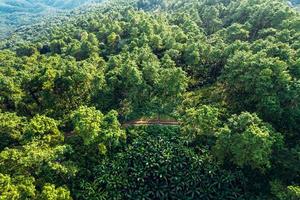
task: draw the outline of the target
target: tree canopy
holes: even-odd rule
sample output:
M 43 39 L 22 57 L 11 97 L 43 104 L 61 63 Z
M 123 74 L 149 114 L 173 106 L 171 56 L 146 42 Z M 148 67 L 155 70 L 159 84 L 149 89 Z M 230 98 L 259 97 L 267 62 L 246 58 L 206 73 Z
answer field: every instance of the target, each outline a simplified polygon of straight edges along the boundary
M 127 0 L 112 0 L 105 3 L 76 10 L 54 19 L 41 19 L 41 23 L 22 28 L 0 43 L 0 199 L 16 200 L 31 199 L 53 200 L 128 199 L 256 199 L 293 200 L 300 199 L 300 48 L 300 13 L 283 0 Z M 142 126 L 135 126 L 139 120 L 147 123 Z M 56 6 L 63 8 L 69 1 Z

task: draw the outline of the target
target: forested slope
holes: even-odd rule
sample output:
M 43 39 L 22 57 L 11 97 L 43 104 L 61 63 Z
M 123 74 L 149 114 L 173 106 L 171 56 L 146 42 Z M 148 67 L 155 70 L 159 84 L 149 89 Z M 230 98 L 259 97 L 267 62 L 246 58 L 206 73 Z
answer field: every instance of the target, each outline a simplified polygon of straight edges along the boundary
M 26 31 L 5 41 L 0 54 L 0 199 L 20 199 L 57 200 L 80 199 L 192 199 L 299 200 L 300 194 L 300 14 L 283 0 L 135 0 L 129 1 L 115 0 L 76 14 L 70 14 L 62 23 L 55 23 L 40 32 L 34 28 L 28 31 L 37 31 L 36 36 L 26 36 Z M 166 118 L 178 121 L 179 126 L 122 126 L 128 122 L 140 119 Z
M 103 0 L 0 0 L 0 39 L 5 38 L 12 34 L 13 32 L 17 30 L 22 26 L 26 26 L 41 22 L 42 21 L 52 21 L 49 18 L 55 17 L 61 13 L 64 13 L 70 10 L 80 7 L 84 7 L 85 5 L 89 5 L 93 3 L 99 3 Z

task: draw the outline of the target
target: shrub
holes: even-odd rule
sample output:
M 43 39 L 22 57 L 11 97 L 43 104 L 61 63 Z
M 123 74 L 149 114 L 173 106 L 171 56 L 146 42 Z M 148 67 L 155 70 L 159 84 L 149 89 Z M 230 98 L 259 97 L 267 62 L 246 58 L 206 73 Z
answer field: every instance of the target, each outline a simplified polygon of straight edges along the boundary
M 139 135 L 125 151 L 116 155 L 113 159 L 108 159 L 96 167 L 95 172 L 95 179 L 92 184 L 88 183 L 84 183 L 85 186 L 89 186 L 89 195 L 85 199 L 99 199 L 103 198 L 116 199 L 236 199 L 241 198 L 242 186 L 240 181 L 241 175 L 239 172 L 233 173 L 220 169 L 217 163 L 214 162 L 211 155 L 205 151 L 198 155 L 193 151 L 185 146 L 178 136 L 178 132 L 170 132 L 172 129 L 160 127 L 152 127 L 148 128 L 138 128 Z

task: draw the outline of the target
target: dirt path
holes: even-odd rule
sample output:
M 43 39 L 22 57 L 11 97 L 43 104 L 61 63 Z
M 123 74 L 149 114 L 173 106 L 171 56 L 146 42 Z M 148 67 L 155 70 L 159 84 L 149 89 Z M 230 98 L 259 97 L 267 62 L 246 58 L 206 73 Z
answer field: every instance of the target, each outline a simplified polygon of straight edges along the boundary
M 123 124 L 123 127 L 136 126 L 149 125 L 153 125 L 170 126 L 177 126 L 181 124 L 178 121 L 174 120 L 135 120 L 133 121 L 127 122 Z
M 122 127 L 126 128 L 132 126 L 137 126 L 152 125 L 169 126 L 177 126 L 181 124 L 178 121 L 174 120 L 134 120 L 132 121 L 127 122 L 123 124 L 122 123 Z M 65 133 L 65 137 L 71 137 L 75 135 L 74 131 L 70 131 L 72 132 Z

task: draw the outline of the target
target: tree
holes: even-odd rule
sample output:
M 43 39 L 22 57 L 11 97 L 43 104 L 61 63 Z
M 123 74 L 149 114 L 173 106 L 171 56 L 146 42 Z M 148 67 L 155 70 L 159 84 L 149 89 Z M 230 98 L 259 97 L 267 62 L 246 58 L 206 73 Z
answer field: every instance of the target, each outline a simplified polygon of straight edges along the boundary
M 121 128 L 117 118 L 117 112 L 113 111 L 109 112 L 108 114 L 104 115 L 93 107 L 89 108 L 90 107 L 80 107 L 79 109 L 72 113 L 71 117 L 74 128 L 75 133 L 79 135 L 82 139 L 85 145 L 98 144 L 99 152 L 102 154 L 106 154 L 107 151 L 115 147 L 119 146 L 122 141 L 126 138 L 125 132 Z
M 47 143 L 54 144 L 52 143 L 56 144 L 63 141 L 64 137 L 63 135 L 58 128 L 59 123 L 55 120 L 51 118 L 47 117 L 43 115 L 35 115 L 29 122 L 25 129 L 25 133 L 23 138 L 22 139 L 27 141 L 36 140 L 43 141 Z
M 91 143 L 95 142 L 96 139 L 99 135 L 100 130 L 100 125 L 104 117 L 102 113 L 94 108 L 82 107 L 81 106 L 78 110 L 73 113 L 71 117 L 74 124 L 74 129 L 77 134 L 83 139 L 85 145 L 89 145 Z
M 16 50 L 16 55 L 21 57 L 22 56 L 26 56 L 28 57 L 34 55 L 37 51 L 37 49 L 33 46 L 24 44 Z
M 42 142 L 35 141 L 26 144 L 22 146 L 8 148 L 0 152 L 0 172 L 3 172 L 11 174 L 36 175 L 41 174 L 43 170 L 51 168 L 54 163 L 62 166 L 61 162 L 64 158 L 64 154 L 72 151 L 68 145 L 61 145 L 51 146 Z
M 262 120 L 257 117 L 257 115 L 244 112 L 239 115 L 234 115 L 229 119 L 227 124 L 222 128 L 218 131 L 216 144 L 214 148 L 215 155 L 223 162 L 228 159 L 235 164 L 241 167 L 250 166 L 255 169 L 264 170 L 271 167 L 271 163 L 270 161 L 272 154 L 272 150 L 275 144 L 282 142 L 282 136 L 274 131 L 269 125 L 262 122 Z
M 270 182 L 271 186 L 271 191 L 274 196 L 279 200 L 295 200 L 299 199 L 300 195 L 300 187 L 296 185 L 285 186 L 279 181 L 277 180 Z
M 47 115 L 53 117 L 58 117 L 66 114 L 72 110 L 77 109 L 79 106 L 88 104 L 96 94 L 102 90 L 104 85 L 103 62 L 99 67 L 99 63 L 89 62 L 91 63 L 85 62 L 76 63 L 75 59 L 64 59 L 58 56 L 53 56 L 49 57 L 42 57 L 38 64 L 39 68 L 32 74 L 25 78 L 23 88 L 27 94 L 20 109 L 27 111 L 25 114 L 32 113 L 33 115 L 38 113 Z
M 19 103 L 21 102 L 24 96 L 24 92 L 22 90 L 20 86 L 19 81 L 15 80 L 14 79 L 13 77 L 5 76 L 4 74 L 0 73 L 0 91 L 1 89 L 0 98 L 0 108 L 6 111 L 12 111 L 12 110 L 17 108 Z
M 11 177 L 8 175 L 0 173 L 0 199 L 6 200 L 31 199 L 35 199 L 36 197 L 35 179 L 33 177 L 29 177 L 18 175 L 14 177 Z
M 244 41 L 248 39 L 249 35 L 249 32 L 246 27 L 240 24 L 235 24 L 237 23 L 233 24 L 226 29 L 226 33 L 225 38 L 230 42 L 238 40 Z
M 63 49 L 65 46 L 65 42 L 62 40 L 53 40 L 50 44 L 50 51 L 55 54 L 61 54 L 63 50 Z
M 189 136 L 193 139 L 196 139 L 202 136 L 214 136 L 216 133 L 219 127 L 220 123 L 220 111 L 216 108 L 211 106 L 203 105 L 198 108 L 191 108 L 185 111 L 185 113 L 182 117 L 181 121 L 182 133 Z
M 19 143 L 23 135 L 24 128 L 26 124 L 26 122 L 25 118 L 17 116 L 16 113 L 12 113 L 4 112 L 5 113 L 0 113 L 0 151 L 7 147 L 13 146 Z
M 113 32 L 107 37 L 107 40 L 110 45 L 114 45 L 120 38 L 120 36 Z
M 109 66 L 112 70 L 109 71 L 107 75 L 108 82 L 116 98 L 120 99 L 119 102 L 127 102 L 132 107 L 132 111 L 131 115 L 136 114 L 134 115 L 165 114 L 171 114 L 180 101 L 181 96 L 187 86 L 187 79 L 186 74 L 182 69 L 177 67 L 174 61 L 170 57 L 166 56 L 160 62 L 156 55 L 152 53 L 148 45 L 141 48 L 135 48 L 133 52 L 129 54 L 124 52 L 120 56 L 116 56 L 110 60 Z
M 69 190 L 63 187 L 57 187 L 56 189 L 56 186 L 48 183 L 44 185 L 41 193 L 38 198 L 38 199 L 43 200 L 72 200 L 72 198 Z
M 203 23 L 203 27 L 204 27 L 207 34 L 211 34 L 215 32 L 221 28 L 222 26 L 222 19 L 221 21 L 219 17 L 220 13 L 220 12 L 217 6 L 205 6 L 201 14 L 201 18 Z
M 155 93 L 156 97 L 150 101 L 157 107 L 154 107 L 154 112 L 155 110 L 158 115 L 164 114 L 169 115 L 173 113 L 171 112 L 174 112 L 176 108 L 179 104 L 181 100 L 182 95 L 185 91 L 187 87 L 187 78 L 185 72 L 180 68 L 170 67 L 172 68 L 166 68 L 159 71 L 160 76 L 159 76 L 157 84 L 155 87 L 156 89 Z
M 289 118 L 289 115 L 293 115 L 295 120 L 299 119 L 295 115 L 300 112 L 298 103 L 291 103 L 294 102 L 299 102 L 298 100 L 299 96 L 294 94 L 298 89 L 292 86 L 298 81 L 293 80 L 288 70 L 286 63 L 276 58 L 271 58 L 262 52 L 256 54 L 250 53 L 252 52 L 239 51 L 233 57 L 229 59 L 222 76 L 224 81 L 227 98 L 227 100 L 234 110 L 239 112 L 243 110 L 246 110 L 259 113 L 265 121 L 271 122 L 276 128 L 285 129 L 291 129 L 298 130 L 298 127 L 291 123 L 293 120 Z M 290 108 L 294 108 L 292 113 Z M 284 126 L 283 121 L 286 121 Z

